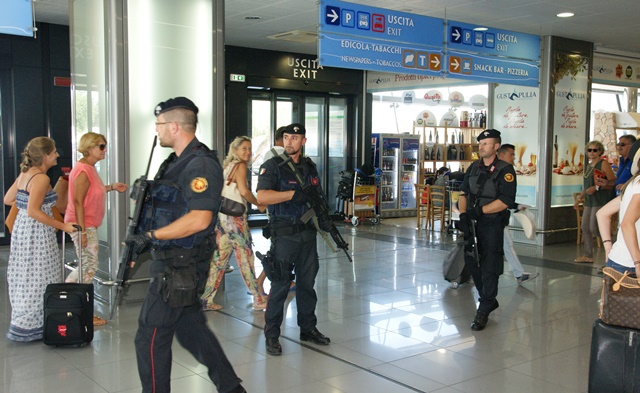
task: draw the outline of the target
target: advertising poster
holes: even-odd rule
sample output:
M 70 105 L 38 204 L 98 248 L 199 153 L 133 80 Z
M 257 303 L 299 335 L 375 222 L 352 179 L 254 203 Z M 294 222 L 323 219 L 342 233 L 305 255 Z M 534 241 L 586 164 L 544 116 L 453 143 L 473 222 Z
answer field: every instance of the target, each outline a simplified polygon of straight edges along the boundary
M 558 53 L 556 60 L 556 85 L 554 101 L 552 174 L 551 201 L 551 207 L 574 205 L 573 193 L 582 191 L 583 182 L 584 166 L 589 164 L 585 162 L 585 136 L 587 132 L 587 121 L 589 114 L 587 103 L 588 82 L 587 75 L 587 59 L 583 57 L 573 57 Z
M 538 181 L 538 173 L 537 169 L 540 145 L 538 132 L 539 122 L 538 118 L 539 108 L 539 88 L 500 84 L 495 87 L 494 108 L 494 127 L 502 133 L 502 142 L 511 144 L 515 146 L 515 168 L 517 176 L 517 188 L 516 201 L 521 204 L 535 206 L 536 200 L 536 192 Z

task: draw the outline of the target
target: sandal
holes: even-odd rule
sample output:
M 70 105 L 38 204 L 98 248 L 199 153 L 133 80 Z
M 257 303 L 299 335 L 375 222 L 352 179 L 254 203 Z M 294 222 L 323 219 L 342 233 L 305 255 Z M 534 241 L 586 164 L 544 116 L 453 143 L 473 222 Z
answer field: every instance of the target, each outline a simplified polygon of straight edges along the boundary
M 261 311 L 266 309 L 267 307 L 267 301 L 265 300 L 261 303 L 254 302 L 253 305 L 253 310 L 256 311 Z
M 97 316 L 93 316 L 93 326 L 102 326 L 107 324 L 107 320 L 99 317 Z
M 223 308 L 223 306 L 215 303 L 203 303 L 202 310 L 205 311 L 217 311 Z
M 574 262 L 579 263 L 592 263 L 594 262 L 593 258 L 585 256 L 581 256 L 574 259 Z

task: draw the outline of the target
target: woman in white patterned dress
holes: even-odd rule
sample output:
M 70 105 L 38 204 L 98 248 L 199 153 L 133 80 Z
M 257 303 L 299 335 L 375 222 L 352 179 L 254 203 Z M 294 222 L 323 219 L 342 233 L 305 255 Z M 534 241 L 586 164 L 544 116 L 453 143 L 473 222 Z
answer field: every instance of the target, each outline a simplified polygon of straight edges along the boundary
M 16 203 L 19 210 L 13 228 L 7 274 L 11 307 L 11 320 L 7 338 L 14 341 L 33 341 L 42 339 L 44 322 L 43 297 L 47 284 L 61 281 L 61 261 L 54 229 L 59 229 L 71 234 L 74 223 L 63 223 L 54 219 L 52 213 L 52 207 L 56 204 L 57 196 L 51 187 L 49 178 L 46 174 L 47 170 L 57 164 L 58 155 L 53 139 L 45 137 L 38 137 L 31 140 L 22 153 L 21 172 L 17 179 L 4 196 L 4 204 L 11 205 Z

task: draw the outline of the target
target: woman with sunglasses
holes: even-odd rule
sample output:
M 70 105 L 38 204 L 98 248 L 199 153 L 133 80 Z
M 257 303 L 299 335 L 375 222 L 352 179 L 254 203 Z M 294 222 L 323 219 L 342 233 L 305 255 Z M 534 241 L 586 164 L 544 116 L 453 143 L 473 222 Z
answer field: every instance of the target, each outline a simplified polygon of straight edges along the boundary
M 82 275 L 84 283 L 92 283 L 98 265 L 98 240 L 97 229 L 101 224 L 105 213 L 106 193 L 114 190 L 120 192 L 126 191 L 128 187 L 123 183 L 115 183 L 105 186 L 95 166 L 100 161 L 105 158 L 107 144 L 105 136 L 92 132 L 88 132 L 81 137 L 78 146 L 78 150 L 83 156 L 73 168 L 69 176 L 69 202 L 66 209 L 65 222 L 76 222 L 83 228 L 81 233 L 75 232 L 71 234 L 77 254 L 82 250 Z M 66 282 L 77 282 L 78 272 L 74 271 L 67 278 Z M 94 316 L 94 325 L 99 326 L 107 323 L 104 319 Z
M 578 263 L 593 263 L 593 237 L 598 235 L 598 227 L 596 214 L 601 208 L 609 202 L 612 196 L 612 187 L 608 184 L 613 184 L 616 179 L 610 164 L 601 158 L 604 151 L 604 145 L 599 141 L 592 140 L 588 143 L 586 148 L 588 164 L 584 170 L 583 179 L 583 188 L 580 196 L 573 208 L 577 210 L 579 208 L 578 203 L 582 200 L 584 207 L 581 224 L 584 247 L 584 255 L 577 257 L 574 261 Z M 597 185 L 596 178 L 601 179 Z

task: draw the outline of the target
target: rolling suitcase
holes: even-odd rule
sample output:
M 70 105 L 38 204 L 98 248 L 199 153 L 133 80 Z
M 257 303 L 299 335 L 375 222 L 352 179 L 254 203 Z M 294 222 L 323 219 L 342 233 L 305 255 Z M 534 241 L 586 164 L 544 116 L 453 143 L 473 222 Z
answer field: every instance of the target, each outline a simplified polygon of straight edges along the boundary
M 456 246 L 445 258 L 443 262 L 443 275 L 446 280 L 452 283 L 452 287 L 456 288 L 461 284 L 468 282 L 471 276 L 466 266 L 465 259 L 465 242 L 458 242 Z
M 82 253 L 79 253 L 78 272 L 78 283 L 54 283 L 47 286 L 44 297 L 44 335 L 43 340 L 46 345 L 62 346 L 69 345 L 79 346 L 92 341 L 94 332 L 93 322 L 94 308 L 94 287 L 92 283 L 86 284 L 82 283 Z M 62 273 L 63 280 L 65 275 L 65 240 L 66 234 L 62 235 Z
M 640 393 L 640 330 L 609 325 L 598 319 L 593 326 L 590 357 L 588 392 L 593 393 L 609 392 L 624 393 Z

